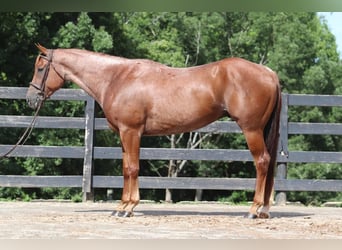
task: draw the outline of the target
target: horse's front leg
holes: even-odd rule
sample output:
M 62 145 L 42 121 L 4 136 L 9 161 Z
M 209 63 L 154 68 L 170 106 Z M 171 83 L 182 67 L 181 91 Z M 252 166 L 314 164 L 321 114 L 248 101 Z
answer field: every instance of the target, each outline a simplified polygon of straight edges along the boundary
M 140 200 L 139 189 L 138 174 L 139 176 L 139 161 L 140 139 L 140 134 L 133 131 L 128 131 L 124 133 L 120 133 L 121 140 L 122 144 L 123 154 L 123 173 L 124 181 L 121 201 L 116 210 L 113 214 L 120 217 L 129 217 L 133 216 L 133 210 L 138 204 Z

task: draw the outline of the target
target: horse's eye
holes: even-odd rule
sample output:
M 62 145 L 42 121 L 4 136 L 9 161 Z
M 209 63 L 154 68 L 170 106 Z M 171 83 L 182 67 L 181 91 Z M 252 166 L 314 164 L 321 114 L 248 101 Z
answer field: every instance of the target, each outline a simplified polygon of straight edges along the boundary
M 37 71 L 38 69 L 38 72 L 40 72 L 44 70 L 44 67 L 38 67 Z

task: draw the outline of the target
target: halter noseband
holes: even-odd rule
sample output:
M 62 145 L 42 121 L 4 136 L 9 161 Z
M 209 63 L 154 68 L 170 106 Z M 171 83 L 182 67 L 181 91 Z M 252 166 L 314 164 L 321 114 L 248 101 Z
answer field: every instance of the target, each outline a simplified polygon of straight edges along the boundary
M 39 93 L 45 100 L 45 90 L 46 82 L 50 69 L 50 68 L 52 61 L 53 54 L 53 50 L 50 50 L 47 56 L 45 56 L 42 54 L 39 55 L 41 58 L 47 60 L 47 65 L 43 68 L 44 72 L 42 80 L 40 84 L 40 85 L 36 83 L 32 82 L 31 82 L 28 84 L 41 92 Z

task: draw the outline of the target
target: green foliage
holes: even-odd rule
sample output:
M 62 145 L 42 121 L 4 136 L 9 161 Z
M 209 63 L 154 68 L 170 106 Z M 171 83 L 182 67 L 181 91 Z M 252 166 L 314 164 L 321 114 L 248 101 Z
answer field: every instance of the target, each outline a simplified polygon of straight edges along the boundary
M 249 200 L 250 192 L 246 191 L 234 191 L 229 195 L 231 196 L 225 197 L 220 197 L 218 200 L 221 202 L 227 202 L 235 204 L 244 204 L 248 202 L 245 202 Z
M 32 198 L 32 196 L 31 196 L 22 189 L 20 188 L 14 188 L 0 187 L 0 200 L 6 201 L 9 200 L 15 200 L 26 201 L 30 201 Z
M 113 48 L 112 38 L 105 30 L 103 26 L 101 26 L 97 30 L 92 23 L 92 19 L 88 15 L 86 12 L 82 12 L 77 19 L 76 23 L 70 21 L 60 28 L 56 35 L 52 40 L 52 44 L 59 47 L 68 48 L 76 47 L 77 48 L 82 48 L 99 52 L 104 52 L 108 51 Z
M 342 174 L 342 170 L 340 164 L 315 164 L 310 163 L 306 164 L 290 164 L 288 171 L 288 178 L 291 179 L 341 179 Z M 288 197 L 289 201 L 299 201 L 307 205 L 320 205 L 325 202 L 330 201 L 342 201 L 342 196 L 334 192 L 289 192 Z
M 32 76 L 32 68 L 37 52 L 34 43 L 38 42 L 48 47 L 81 48 L 132 58 L 136 57 L 152 59 L 171 66 L 180 67 L 198 65 L 233 56 L 242 57 L 268 66 L 277 72 L 282 82 L 282 91 L 290 93 L 319 94 L 342 94 L 342 70 L 341 61 L 337 52 L 335 39 L 329 30 L 325 20 L 319 18 L 316 13 L 300 12 L 293 13 L 273 12 L 182 12 L 176 13 L 164 12 L 86 13 L 35 13 L 5 12 L 0 15 L 0 86 L 26 86 Z M 82 159 L 9 158 L 0 160 L 0 174 L 45 175 L 69 175 L 82 174 Z M 222 162 L 188 161 L 178 176 L 245 177 L 255 177 L 255 170 L 252 163 L 236 162 Z M 83 131 L 62 129 L 58 130 L 35 129 L 31 137 L 27 143 L 37 145 L 68 145 L 79 146 L 83 145 L 84 137 Z M 342 142 L 340 136 L 300 135 L 291 135 L 289 139 L 290 150 L 342 151 Z M 27 200 L 35 198 L 81 199 L 80 189 L 18 189 L 0 188 L 0 197 Z M 290 121 L 301 122 L 342 122 L 342 108 L 290 107 Z M 342 179 L 340 166 L 325 164 L 291 164 L 288 173 L 290 178 L 303 178 Z M 44 106 L 40 115 L 80 117 L 84 115 L 83 102 L 67 102 L 49 101 Z M 198 147 L 205 148 L 223 148 L 246 149 L 246 144 L 243 136 L 234 134 L 214 134 L 204 139 Z M 0 100 L 0 114 L 32 115 L 24 100 Z M 341 195 L 334 193 L 314 193 L 290 192 L 289 197 L 293 200 L 300 200 L 306 203 L 318 203 L 328 199 L 341 199 Z M 119 175 L 121 171 L 121 161 L 113 160 L 96 160 L 95 173 L 101 175 Z M 141 161 L 141 175 L 167 175 L 167 161 Z M 120 146 L 119 138 L 110 131 L 96 131 L 95 143 L 98 146 Z M 0 132 L 1 144 L 15 143 L 15 139 L 22 133 L 22 129 L 12 128 L 2 128 Z M 142 140 L 143 147 L 170 147 L 170 140 L 165 137 L 149 137 Z M 231 192 L 228 196 L 230 202 L 241 202 L 252 197 L 249 192 Z M 157 200 L 163 199 L 161 191 L 145 190 L 141 196 Z M 194 191 L 179 191 L 175 199 L 193 199 Z M 207 191 L 204 197 L 208 199 L 227 196 Z M 185 134 L 179 143 L 179 147 L 187 147 L 189 135 Z M 98 190 L 99 197 L 105 197 L 104 190 Z M 73 83 L 67 83 L 65 87 L 74 89 Z M 97 108 L 97 116 L 102 117 L 102 111 Z
M 81 188 L 42 188 L 41 190 L 37 191 L 40 198 L 45 199 L 49 199 L 66 200 L 70 200 L 74 202 L 81 202 L 82 200 L 82 192 Z

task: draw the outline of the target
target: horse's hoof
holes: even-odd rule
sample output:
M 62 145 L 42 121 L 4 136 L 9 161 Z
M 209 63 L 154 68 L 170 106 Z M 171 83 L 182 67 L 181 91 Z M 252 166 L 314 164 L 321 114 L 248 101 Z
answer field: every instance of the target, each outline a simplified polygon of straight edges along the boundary
M 133 217 L 133 212 L 129 211 L 125 211 L 124 215 L 122 216 L 125 217 Z
M 119 214 L 120 216 L 120 211 L 113 211 L 111 215 L 111 216 L 120 217 Z
M 112 214 L 112 216 L 119 217 L 123 217 L 123 216 L 125 212 L 126 211 L 113 211 Z
M 255 219 L 259 217 L 256 215 L 256 214 L 248 213 L 247 218 L 250 219 Z
M 119 217 L 125 217 L 123 218 L 128 217 L 133 217 L 133 212 L 129 211 L 113 211 L 112 216 Z
M 250 219 L 268 219 L 270 218 L 270 214 L 262 212 L 258 214 L 258 215 L 250 213 L 247 215 L 247 218 Z
M 270 214 L 269 213 L 261 212 L 258 214 L 258 218 L 265 219 L 269 219 L 270 218 Z

